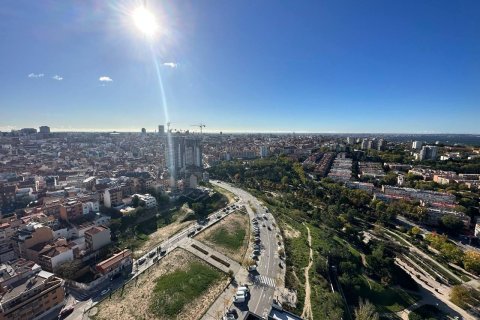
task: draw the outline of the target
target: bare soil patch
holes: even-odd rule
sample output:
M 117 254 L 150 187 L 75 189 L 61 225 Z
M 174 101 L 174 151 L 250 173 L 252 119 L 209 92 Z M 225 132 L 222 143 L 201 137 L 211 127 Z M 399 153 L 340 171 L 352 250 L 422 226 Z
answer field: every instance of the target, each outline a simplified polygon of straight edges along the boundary
M 188 227 L 194 223 L 194 221 L 189 221 L 181 222 L 183 219 L 191 210 L 187 208 L 181 208 L 179 214 L 175 217 L 175 221 L 170 224 L 158 229 L 154 232 L 148 236 L 148 240 L 142 245 L 142 247 L 134 252 L 135 256 L 141 256 L 148 252 L 161 243 L 181 230 Z
M 284 223 L 283 226 L 283 232 L 286 238 L 298 238 L 301 234 L 301 232 L 293 228 L 293 227 L 286 223 Z

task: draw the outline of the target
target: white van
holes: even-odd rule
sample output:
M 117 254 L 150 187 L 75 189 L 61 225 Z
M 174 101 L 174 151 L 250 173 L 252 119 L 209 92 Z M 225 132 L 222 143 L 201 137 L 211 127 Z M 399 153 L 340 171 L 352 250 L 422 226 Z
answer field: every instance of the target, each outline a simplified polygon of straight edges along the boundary
M 237 293 L 234 297 L 234 303 L 240 303 L 245 302 L 245 293 L 243 292 L 237 292 Z
M 241 286 L 237 288 L 237 294 L 242 293 L 240 292 L 248 293 L 249 291 L 249 289 L 245 286 Z

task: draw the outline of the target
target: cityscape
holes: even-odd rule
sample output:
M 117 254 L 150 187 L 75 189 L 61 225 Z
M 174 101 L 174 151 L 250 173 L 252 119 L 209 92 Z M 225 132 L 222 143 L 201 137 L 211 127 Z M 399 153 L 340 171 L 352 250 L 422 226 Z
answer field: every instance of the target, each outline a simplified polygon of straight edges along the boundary
M 0 320 L 100 320 L 161 319 L 214 320 L 369 320 L 392 319 L 415 320 L 480 320 L 480 161 L 478 43 L 480 3 L 469 1 L 406 1 L 402 4 L 371 0 L 285 2 L 155 1 L 46 1 L 42 3 L 8 0 L 0 11 L 1 39 L 5 45 L 0 82 Z

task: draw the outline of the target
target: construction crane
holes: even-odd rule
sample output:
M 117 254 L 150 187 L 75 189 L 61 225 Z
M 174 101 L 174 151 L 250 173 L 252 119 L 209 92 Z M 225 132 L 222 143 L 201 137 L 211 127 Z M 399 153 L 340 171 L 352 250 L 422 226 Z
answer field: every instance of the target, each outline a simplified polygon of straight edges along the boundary
M 171 122 L 167 122 L 167 131 L 169 134 L 170 130 L 170 125 L 173 123 Z
M 200 133 L 203 134 L 203 128 L 207 127 L 206 126 L 205 124 L 201 123 L 199 124 L 192 125 L 190 126 L 195 126 L 200 128 Z

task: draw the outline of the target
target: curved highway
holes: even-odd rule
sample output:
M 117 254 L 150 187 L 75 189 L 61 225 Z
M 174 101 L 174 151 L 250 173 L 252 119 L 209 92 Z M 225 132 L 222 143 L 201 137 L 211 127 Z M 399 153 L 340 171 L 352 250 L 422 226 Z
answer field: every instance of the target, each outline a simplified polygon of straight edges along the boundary
M 257 198 L 244 190 L 233 186 L 225 182 L 211 180 L 210 182 L 231 192 L 239 198 L 239 205 L 245 205 L 249 214 L 252 228 L 253 228 L 253 218 L 257 219 L 260 232 L 260 238 L 262 247 L 257 265 L 257 272 L 251 274 L 250 280 L 253 284 L 250 289 L 250 295 L 245 306 L 239 305 L 234 306 L 245 315 L 247 310 L 265 318 L 267 317 L 273 303 L 275 290 L 277 279 L 281 274 L 280 269 L 281 260 L 278 253 L 279 247 L 279 239 L 277 238 L 278 228 L 273 217 Z

